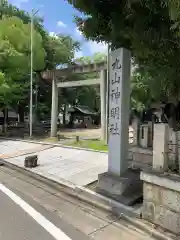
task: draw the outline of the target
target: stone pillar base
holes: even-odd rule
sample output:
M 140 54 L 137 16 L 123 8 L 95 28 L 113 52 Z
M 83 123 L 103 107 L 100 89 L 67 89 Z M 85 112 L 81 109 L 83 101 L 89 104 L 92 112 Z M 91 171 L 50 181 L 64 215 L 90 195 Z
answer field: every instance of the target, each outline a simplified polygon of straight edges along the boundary
M 99 175 L 98 178 L 98 187 L 97 191 L 100 193 L 112 198 L 122 203 L 127 205 L 131 205 L 136 201 L 142 197 L 143 193 L 143 185 L 141 180 L 140 179 L 140 170 L 130 169 L 128 169 L 121 177 L 115 176 L 107 172 Z

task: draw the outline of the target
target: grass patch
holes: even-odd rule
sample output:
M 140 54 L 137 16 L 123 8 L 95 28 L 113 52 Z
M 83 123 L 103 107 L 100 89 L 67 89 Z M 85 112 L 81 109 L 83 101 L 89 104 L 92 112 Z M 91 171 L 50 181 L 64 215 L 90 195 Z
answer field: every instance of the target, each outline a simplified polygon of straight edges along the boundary
M 58 138 L 56 137 L 47 137 L 41 140 L 45 142 L 57 143 L 58 142 Z
M 70 144 L 69 143 L 67 144 L 68 146 L 79 147 L 89 149 L 101 151 L 108 151 L 108 147 L 107 144 L 104 143 L 104 142 L 97 140 L 80 140 L 79 142 L 75 141 Z

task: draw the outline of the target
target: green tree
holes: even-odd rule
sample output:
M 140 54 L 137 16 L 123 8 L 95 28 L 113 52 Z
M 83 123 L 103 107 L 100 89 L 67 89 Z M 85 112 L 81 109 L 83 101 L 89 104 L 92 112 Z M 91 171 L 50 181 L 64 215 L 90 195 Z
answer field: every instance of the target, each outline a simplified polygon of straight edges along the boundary
M 74 58 L 75 51 L 79 50 L 80 45 L 79 42 L 73 40 L 71 36 L 59 34 L 54 37 L 52 36 L 48 36 L 47 40 L 45 43 L 45 49 L 47 53 L 47 66 L 45 66 L 49 69 L 52 69 L 57 67 L 57 66 L 65 64 L 69 64 L 71 63 L 73 58 Z
M 79 50 L 80 45 L 79 42 L 75 41 L 71 37 L 67 35 L 58 34 L 55 36 L 49 36 L 47 37 L 45 43 L 44 41 L 44 46 L 47 54 L 46 57 L 46 66 L 44 70 L 48 69 L 49 70 L 55 69 L 62 66 L 66 65 L 67 66 L 72 63 L 73 58 L 76 51 Z M 39 92 L 38 97 L 38 101 L 40 104 L 41 108 L 38 109 L 45 110 L 44 113 L 45 113 L 50 116 L 51 104 L 51 92 L 52 92 L 50 84 L 44 82 L 41 78 L 41 74 L 39 72 L 38 82 Z M 63 88 L 60 92 L 59 105 L 61 110 L 65 104 L 65 107 L 69 101 L 70 103 L 73 95 L 74 97 L 75 95 L 74 89 L 67 90 Z M 44 114 L 39 112 L 40 115 L 44 115 Z
M 10 97 L 11 91 L 10 87 L 7 83 L 7 79 L 5 78 L 5 74 L 1 72 L 0 73 L 0 100 L 1 104 L 0 106 L 1 108 L 10 103 L 11 99 Z
M 84 105 L 88 106 L 92 109 L 94 109 L 99 112 L 100 110 L 100 90 L 99 86 L 83 86 L 75 89 L 75 94 L 73 95 L 71 91 L 71 97 L 73 96 L 73 97 L 75 101 L 76 98 L 76 102 L 72 103 L 75 104 Z M 84 65 L 93 63 L 97 63 L 106 61 L 107 57 L 107 54 L 102 52 L 98 52 L 90 56 L 84 56 L 80 58 L 78 58 L 74 60 L 76 64 Z M 92 78 L 100 78 L 99 73 L 97 73 L 91 72 L 93 73 L 79 74 L 80 75 L 76 74 L 75 76 L 72 76 L 72 79 L 81 80 L 85 79 L 84 80 Z M 68 90 L 63 90 L 66 91 L 70 91 L 70 89 Z M 73 102 L 71 98 L 71 103 Z
M 103 62 L 107 60 L 107 54 L 102 52 L 99 52 L 95 53 L 91 56 L 85 56 L 78 58 L 77 57 L 74 61 L 76 62 L 74 63 L 81 64 L 85 64 L 96 63 Z
M 102 41 L 110 44 L 112 49 L 121 47 L 125 47 L 131 51 L 134 62 L 138 65 L 141 72 L 148 74 L 148 81 L 151 81 L 150 86 L 154 86 L 153 95 L 165 98 L 173 100 L 176 104 L 179 100 L 180 86 L 180 73 L 179 69 L 180 61 L 179 54 L 180 56 L 179 12 L 180 1 L 176 0 L 147 0 L 111 1 L 106 0 L 102 1 L 97 1 L 75 0 L 77 1 L 67 0 L 71 4 L 83 14 L 81 18 L 76 17 L 76 22 L 86 38 L 100 42 Z
M 29 78 L 30 66 L 30 39 L 29 35 L 30 29 L 30 24 L 24 24 L 19 18 L 15 17 L 10 17 L 4 16 L 0 21 L 0 53 L 1 51 L 0 60 L 0 68 L 1 72 L 5 75 L 6 83 L 11 88 L 11 93 L 9 97 L 9 101 L 10 101 L 12 105 L 17 106 L 20 102 L 25 100 L 28 96 L 27 95 L 29 87 L 29 81 L 26 80 Z M 42 45 L 42 40 L 41 35 L 34 31 L 34 39 L 36 43 L 33 48 L 34 56 L 34 70 L 44 69 L 45 52 Z M 5 103 L 3 101 L 1 104 Z
M 166 92 L 162 90 L 162 85 L 157 85 L 154 79 L 151 78 L 147 72 L 144 72 L 141 70 L 137 66 L 133 72 L 131 79 L 131 107 L 132 109 L 136 109 L 138 112 L 144 110 L 142 109 L 147 109 L 151 107 L 151 103 L 155 101 L 157 101 L 166 100 L 167 96 L 166 97 Z
M 98 52 L 96 53 L 91 57 L 93 57 L 93 61 L 94 63 L 98 63 L 107 61 L 107 54 L 102 52 Z
M 75 61 L 75 63 L 82 65 L 91 64 L 92 62 L 92 58 L 89 56 L 83 56 L 79 58 L 77 58 L 73 61 Z
M 7 124 L 7 115 L 8 117 L 7 107 L 10 103 L 11 105 L 12 98 L 11 87 L 7 84 L 10 84 L 9 78 L 8 80 L 4 73 L 0 72 L 0 109 L 4 111 L 2 111 L 4 115 L 4 130 L 6 133 L 7 126 L 6 128 Z
M 180 25 L 180 2 L 177 0 L 161 0 L 162 6 L 167 7 L 168 7 L 169 11 L 170 18 L 175 22 L 174 25 L 175 29 L 177 26 L 179 29 Z
M 46 109 L 45 112 L 50 114 L 51 98 L 51 87 L 48 83 L 43 81 L 41 77 L 41 71 L 48 69 L 53 69 L 60 65 L 67 64 L 71 62 L 74 57 L 74 52 L 79 49 L 79 43 L 75 41 L 69 36 L 59 34 L 55 37 L 49 36 L 49 34 L 44 28 L 43 23 L 43 19 L 36 17 L 34 19 L 34 24 L 35 32 L 38 33 L 42 40 L 42 46 L 45 52 L 44 59 L 44 64 L 40 65 L 42 59 L 38 59 L 36 55 L 35 58 L 36 62 L 34 71 L 37 73 L 34 76 L 34 88 L 39 92 L 37 97 L 39 104 L 48 107 L 39 107 L 38 110 L 39 114 L 41 115 L 39 111 Z M 21 101 L 14 101 L 14 107 L 16 106 L 20 115 L 21 122 L 24 118 L 24 112 L 27 108 L 27 104 L 29 101 L 29 62 L 26 64 L 23 60 L 23 65 L 27 66 L 26 71 L 23 67 L 18 69 L 23 70 L 24 75 L 21 74 L 15 78 L 13 73 L 14 85 L 18 83 L 22 83 L 21 88 L 17 86 L 17 95 L 21 95 Z M 0 18 L 7 17 L 16 17 L 20 19 L 26 25 L 30 26 L 31 17 L 28 13 L 12 5 L 5 1 L 4 4 L 0 5 Z M 29 42 L 27 42 L 28 48 L 26 54 L 29 61 L 30 48 Z M 30 29 L 27 35 L 28 41 L 30 40 Z M 35 38 L 35 47 L 38 47 Z M 9 70 L 6 71 L 9 72 Z
M 70 63 L 74 57 L 74 55 L 75 51 L 79 49 L 80 45 L 79 46 L 79 42 L 73 40 L 70 36 L 66 35 L 58 34 L 54 37 L 49 35 L 49 34 L 45 29 L 43 25 L 43 19 L 39 17 L 35 16 L 34 19 L 34 25 L 36 32 L 37 32 L 41 35 L 43 44 L 43 48 L 44 48 L 46 53 L 46 57 L 44 69 L 52 69 L 56 67 L 57 65 L 61 64 Z M 15 16 L 19 18 L 23 21 L 24 24 L 30 24 L 31 20 L 31 17 L 29 13 L 22 10 L 6 2 L 0 6 L 1 17 L 5 16 L 9 16 L 10 17 Z
M 93 0 L 91 1 L 81 0 L 73 1 L 69 0 L 70 3 L 74 5 L 74 7 L 83 12 L 85 17 L 81 18 L 76 18 L 76 22 L 86 38 L 98 41 L 104 41 L 111 44 L 112 48 L 124 47 L 130 49 L 135 62 L 145 71 L 151 76 L 159 81 L 163 80 L 165 85 L 170 87 L 171 91 L 171 95 L 178 97 L 176 92 L 180 76 L 179 69 L 180 60 L 179 57 L 180 49 L 179 40 L 179 29 L 173 27 L 175 23 L 170 16 L 169 11 L 169 7 L 161 1 L 151 0 L 146 1 L 146 0 L 115 1 L 111 2 L 107 0 L 103 1 L 97 1 Z

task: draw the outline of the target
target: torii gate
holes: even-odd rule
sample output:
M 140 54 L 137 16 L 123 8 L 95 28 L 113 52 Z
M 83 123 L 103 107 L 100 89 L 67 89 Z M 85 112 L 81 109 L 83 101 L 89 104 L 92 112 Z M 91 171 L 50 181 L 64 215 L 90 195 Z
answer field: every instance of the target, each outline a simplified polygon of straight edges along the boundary
M 55 137 L 57 134 L 57 129 L 58 107 L 58 88 L 64 88 L 95 85 L 100 85 L 101 115 L 101 140 L 106 140 L 107 136 L 107 81 L 107 63 L 105 62 L 100 62 L 102 63 L 98 63 L 94 64 L 94 63 L 86 65 L 77 65 L 62 69 L 52 70 L 46 71 L 41 74 L 43 79 L 44 79 L 48 80 L 52 82 L 52 98 L 51 119 L 51 137 Z M 68 76 L 75 74 L 93 73 L 94 72 L 100 73 L 100 77 L 98 78 L 85 80 L 71 81 L 65 81 L 61 79 L 68 79 Z

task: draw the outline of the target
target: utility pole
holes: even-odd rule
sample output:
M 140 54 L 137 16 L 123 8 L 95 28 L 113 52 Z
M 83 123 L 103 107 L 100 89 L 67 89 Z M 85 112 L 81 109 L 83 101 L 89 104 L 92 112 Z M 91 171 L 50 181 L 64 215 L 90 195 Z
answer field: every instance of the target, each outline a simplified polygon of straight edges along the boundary
M 31 55 L 30 72 L 30 114 L 29 119 L 30 133 L 30 137 L 32 137 L 32 133 L 33 117 L 33 38 L 34 22 L 34 17 L 39 11 L 38 9 L 35 13 L 34 10 L 35 9 L 32 9 L 31 18 Z

